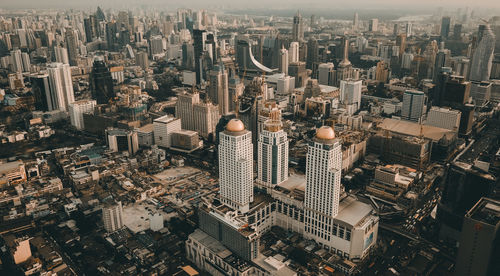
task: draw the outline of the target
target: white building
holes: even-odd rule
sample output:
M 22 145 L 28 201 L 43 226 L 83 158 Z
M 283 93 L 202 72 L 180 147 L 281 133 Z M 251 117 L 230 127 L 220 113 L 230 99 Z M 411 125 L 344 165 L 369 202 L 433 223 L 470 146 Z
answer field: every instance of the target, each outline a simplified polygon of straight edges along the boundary
M 70 67 L 68 64 L 56 63 L 49 64 L 47 69 L 49 77 L 50 95 L 50 102 L 48 103 L 49 111 L 58 109 L 62 111 L 67 111 L 70 103 L 74 102 L 74 94 Z
M 333 218 L 339 213 L 339 198 L 341 190 L 340 186 L 342 165 L 342 147 L 339 139 L 335 139 L 335 134 L 333 128 L 324 126 L 317 130 L 316 136 L 310 143 L 306 160 L 306 184 L 304 208 L 305 210 L 305 234 L 325 244 L 329 244 L 332 239 L 332 234 L 331 227 L 333 223 Z
M 56 62 L 65 64 L 69 64 L 69 61 L 67 49 L 59 46 L 58 46 L 54 48 L 54 49 L 56 60 Z
M 287 50 L 284 48 L 282 48 L 279 53 L 279 68 L 280 72 L 286 74 L 284 75 L 288 75 L 288 71 L 289 59 L 288 50 Z
M 69 104 L 69 112 L 71 124 L 77 128 L 79 130 L 85 129 L 84 128 L 83 114 L 88 113 L 93 113 L 96 105 L 96 100 L 80 100 Z
M 288 52 L 289 60 L 289 64 L 295 62 L 299 62 L 299 42 L 295 41 L 293 42 L 291 42 L 290 45 Z
M 264 128 L 258 140 L 258 170 L 257 183 L 268 187 L 272 187 L 285 181 L 288 179 L 288 147 L 289 145 L 286 132 L 283 131 L 281 121 L 277 118 L 271 118 L 264 123 Z
M 12 71 L 17 72 L 24 72 L 23 68 L 23 64 L 21 50 L 17 49 L 10 52 L 10 63 L 12 66 Z
M 451 130 L 458 131 L 460 123 L 461 113 L 460 111 L 449 108 L 436 107 L 432 107 L 429 111 L 427 115 L 427 119 L 425 124 L 437 127 Z
M 117 204 L 109 204 L 103 207 L 102 210 L 102 214 L 103 222 L 105 230 L 109 233 L 115 232 L 117 230 L 122 228 L 123 227 L 122 210 L 122 203 L 120 202 L 115 203 Z
M 155 144 L 164 147 L 169 148 L 171 144 L 171 136 L 173 132 L 181 130 L 181 120 L 177 118 L 167 115 L 158 118 L 153 121 L 154 137 Z
M 360 109 L 361 100 L 362 80 L 340 80 L 340 102 L 346 106 L 351 106 L 351 108 L 345 108 L 350 111 L 349 114 L 351 115 L 356 112 Z
M 408 90 L 404 92 L 403 99 L 403 103 L 401 115 L 402 119 L 417 122 L 421 122 L 422 117 L 425 113 L 426 109 L 426 105 L 427 99 L 424 92 L 420 91 L 412 90 Z
M 150 228 L 152 231 L 159 231 L 164 228 L 164 220 L 162 214 L 158 212 L 154 213 L 151 213 L 149 214 Z
M 219 156 L 219 182 L 221 199 L 222 203 L 230 207 L 243 213 L 248 212 L 250 204 L 253 200 L 253 156 L 252 133 L 245 129 L 243 122 L 237 119 L 233 119 L 226 125 L 226 130 L 220 133 Z

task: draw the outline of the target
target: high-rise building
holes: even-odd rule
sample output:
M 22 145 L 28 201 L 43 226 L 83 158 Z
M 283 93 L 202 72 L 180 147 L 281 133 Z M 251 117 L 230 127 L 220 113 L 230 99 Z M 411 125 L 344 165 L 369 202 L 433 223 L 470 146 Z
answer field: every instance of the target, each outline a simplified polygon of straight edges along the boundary
M 455 131 L 459 132 L 458 131 L 460 124 L 461 113 L 459 110 L 455 110 L 450 108 L 445 108 L 433 106 L 429 111 L 427 115 L 427 119 L 425 124 Z
M 154 140 L 156 145 L 167 148 L 170 148 L 171 144 L 171 136 L 173 132 L 181 130 L 181 120 L 177 118 L 173 117 L 169 115 L 166 115 L 156 119 L 153 121 L 154 135 Z
M 358 13 L 354 13 L 353 24 L 353 30 L 356 31 L 358 30 L 359 26 L 359 20 Z
M 102 209 L 102 217 L 105 230 L 109 233 L 115 232 L 116 231 L 122 228 L 124 224 L 123 221 L 123 215 L 122 204 L 121 202 L 118 202 L 114 203 L 107 203 Z
M 10 63 L 12 66 L 12 71 L 15 72 L 23 72 L 25 71 L 23 67 L 22 56 L 21 50 L 17 49 L 18 50 L 12 50 L 10 53 Z
M 461 41 L 462 29 L 462 24 L 455 24 L 453 30 L 453 39 L 457 41 Z
M 56 62 L 65 64 L 69 64 L 69 59 L 67 49 L 59 46 L 58 46 L 54 48 L 54 50 Z
M 442 16 L 441 26 L 441 30 L 440 34 L 441 38 L 441 41 L 443 41 L 448 38 L 450 31 L 451 18 L 447 16 L 443 17 Z
M 293 19 L 292 34 L 292 39 L 295 41 L 302 41 L 304 38 L 304 29 L 302 16 L 300 14 L 298 10 L 297 12 Z
M 39 111 L 46 111 L 53 110 L 48 108 L 52 103 L 51 97 L 51 93 L 49 81 L 49 75 L 46 73 L 39 73 L 28 76 L 32 87 L 32 92 L 35 99 L 35 109 Z
M 497 275 L 500 270 L 500 265 L 498 261 L 500 257 L 500 201 L 482 197 L 465 215 L 461 233 L 455 271 L 455 275 L 460 276 L 478 276 Z
M 113 82 L 111 74 L 103 59 L 100 57 L 95 57 L 92 70 L 90 74 L 90 86 L 93 99 L 97 100 L 97 104 L 106 104 L 116 96 L 113 89 Z
M 30 72 L 31 70 L 31 64 L 30 57 L 28 53 L 23 52 L 21 55 L 23 66 L 23 71 L 26 72 Z
M 207 34 L 205 30 L 203 30 L 195 29 L 194 31 L 193 29 L 194 53 L 195 68 L 196 76 L 196 84 L 200 84 L 203 78 L 202 65 L 203 67 L 202 57 L 205 47 L 205 43 L 207 38 Z
M 48 110 L 54 110 L 58 109 L 63 111 L 67 111 L 70 103 L 74 102 L 74 94 L 70 67 L 68 64 L 56 63 L 52 63 L 47 65 L 47 70 L 49 78 L 50 96 L 50 101 L 48 104 Z
M 270 112 L 270 116 L 268 120 L 264 122 L 263 129 L 258 140 L 258 160 L 257 158 L 258 170 L 257 183 L 272 188 L 288 179 L 288 141 L 286 132 L 283 131 L 280 116 L 280 110 L 275 106 Z
M 249 212 L 250 204 L 253 200 L 253 153 L 252 136 L 251 132 L 245 129 L 243 122 L 237 119 L 233 119 L 226 125 L 226 130 L 220 133 L 219 146 L 219 178 L 220 194 L 222 203 L 242 213 Z
M 487 81 L 479 82 L 473 82 L 475 81 L 471 82 L 471 86 L 470 93 L 475 105 L 478 106 L 482 106 L 486 105 L 489 101 L 491 96 L 492 84 L 492 83 Z
M 360 109 L 361 105 L 361 100 L 362 80 L 355 80 L 349 79 L 347 80 L 342 80 L 340 83 L 340 102 L 347 107 L 348 113 L 352 114 L 356 112 Z
M 307 79 L 306 63 L 304 62 L 293 62 L 289 64 L 289 67 L 288 72 L 290 76 L 295 78 L 295 87 L 301 87 L 305 86 Z
M 154 36 L 149 39 L 149 44 L 151 56 L 159 55 L 164 54 L 163 36 L 159 35 L 158 36 Z
M 378 19 L 376 18 L 369 20 L 369 31 L 372 32 L 377 32 L 378 30 Z
M 175 108 L 175 117 L 181 119 L 181 123 L 182 129 L 191 130 L 196 130 L 194 122 L 194 116 L 193 111 L 194 105 L 200 103 L 199 93 L 195 92 L 196 93 L 188 93 L 185 91 L 180 92 L 182 93 L 177 94 L 177 102 Z
M 284 75 L 288 75 L 288 70 L 289 60 L 288 49 L 287 51 L 284 47 L 280 50 L 279 55 L 279 70 L 280 72 L 286 74 Z
M 106 38 L 107 46 L 108 50 L 113 51 L 115 51 L 117 48 L 118 44 L 118 40 L 116 35 L 118 31 L 117 24 L 115 21 L 111 21 L 106 23 Z
M 230 100 L 229 95 L 229 90 L 228 73 L 225 69 L 224 63 L 223 65 L 222 61 L 219 65 L 214 66 L 213 70 L 210 71 L 209 75 L 209 79 L 208 96 L 212 102 L 218 105 L 219 110 L 219 114 L 224 115 L 229 113 Z
M 206 139 L 213 140 L 215 139 L 215 135 L 216 127 L 220 117 L 218 107 L 209 101 L 198 103 L 193 106 L 193 110 L 194 124 L 195 130 L 198 131 L 199 135 Z
M 299 62 L 299 51 L 300 45 L 299 47 L 299 42 L 295 41 L 294 41 L 290 43 L 289 50 L 289 63 L 295 62 Z
M 328 85 L 333 86 L 335 82 L 335 75 L 334 64 L 330 62 L 331 63 L 325 63 L 319 64 L 318 69 L 318 83 L 322 85 Z
M 144 71 L 145 70 L 149 68 L 149 62 L 148 55 L 147 53 L 143 51 L 139 51 L 135 56 L 136 65 L 141 67 Z
M 70 121 L 73 126 L 79 130 L 80 130 L 84 129 L 84 125 L 83 116 L 84 113 L 93 113 L 96 105 L 96 101 L 94 100 L 80 100 L 69 104 L 69 109 Z
M 307 52 L 306 67 L 307 69 L 311 69 L 313 72 L 313 76 L 315 76 L 315 72 L 316 73 L 319 60 L 319 47 L 318 42 L 315 38 L 310 38 L 307 43 Z
M 411 22 L 407 22 L 405 30 L 406 36 L 407 38 L 408 36 L 408 38 L 412 36 L 412 24 Z
M 333 129 L 327 126 L 323 126 L 317 130 L 315 137 L 309 144 L 306 160 L 306 183 L 304 207 L 305 221 L 305 230 L 306 236 L 314 237 L 314 239 L 328 245 L 334 239 L 332 229 L 333 221 L 339 212 L 339 203 L 341 188 L 342 152 L 342 146 L 339 139 L 335 139 L 335 134 Z
M 485 27 L 483 27 L 482 35 L 479 36 L 479 42 L 473 53 L 471 62 L 469 79 L 472 81 L 487 81 L 490 79 L 490 75 L 492 64 L 495 45 L 495 36 L 491 29 L 489 25 L 481 25 Z
M 77 31 L 71 28 L 67 28 L 65 34 L 65 39 L 68 51 L 69 64 L 72 66 L 77 66 L 78 64 L 79 43 L 78 39 L 78 35 Z
M 421 122 L 422 117 L 425 113 L 427 99 L 424 92 L 420 91 L 412 90 L 406 90 L 403 95 L 403 104 L 401 113 L 401 117 L 406 120 L 418 122 Z

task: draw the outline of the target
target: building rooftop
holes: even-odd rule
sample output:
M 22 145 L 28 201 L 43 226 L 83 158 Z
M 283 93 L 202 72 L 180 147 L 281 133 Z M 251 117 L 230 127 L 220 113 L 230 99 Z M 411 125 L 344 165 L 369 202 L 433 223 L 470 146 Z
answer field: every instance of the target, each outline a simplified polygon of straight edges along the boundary
M 500 223 L 500 202 L 489 198 L 483 197 L 476 204 L 465 216 L 473 219 L 490 225 L 495 226 Z
M 166 115 L 161 117 L 160 117 L 154 120 L 154 122 L 165 123 L 169 123 L 176 120 L 181 120 L 170 115 Z
M 377 126 L 384 130 L 388 130 L 392 132 L 411 136 L 418 137 L 422 134 L 426 138 L 431 139 L 434 141 L 438 141 L 445 136 L 455 136 L 456 134 L 451 130 L 446 129 L 432 126 L 428 125 L 423 125 L 412 122 L 387 118 L 382 121 L 383 122 Z
M 16 161 L 4 163 L 0 163 L 0 175 L 5 174 L 11 171 L 20 168 L 18 167 L 24 164 L 23 161 L 19 160 Z
M 339 208 L 339 212 L 335 219 L 341 221 L 350 225 L 354 227 L 362 222 L 364 218 L 371 214 L 373 210 L 371 206 L 362 202 L 358 200 L 353 196 L 347 196 L 340 201 Z

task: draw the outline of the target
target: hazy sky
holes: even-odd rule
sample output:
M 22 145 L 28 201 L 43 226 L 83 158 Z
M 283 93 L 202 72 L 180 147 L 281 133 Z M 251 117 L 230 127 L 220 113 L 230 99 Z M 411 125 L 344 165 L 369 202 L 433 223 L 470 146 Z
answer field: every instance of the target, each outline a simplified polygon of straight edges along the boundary
M 492 9 L 496 9 L 500 8 L 500 0 L 403 0 L 309 0 L 253 0 L 249 1 L 235 0 L 0 0 L 0 8 L 72 8 L 87 9 L 100 5 L 106 8 L 110 7 L 121 8 L 139 6 L 148 6 L 163 7 L 170 10 L 181 6 L 193 8 L 211 8 L 221 7 L 229 9 L 244 8 L 282 8 L 286 9 L 295 8 L 309 8 L 342 9 L 350 9 L 354 8 L 365 9 L 369 8 L 371 9 L 392 7 L 395 8 L 415 8 L 421 10 L 439 6 L 448 7 L 461 7 L 470 6 L 471 8 Z

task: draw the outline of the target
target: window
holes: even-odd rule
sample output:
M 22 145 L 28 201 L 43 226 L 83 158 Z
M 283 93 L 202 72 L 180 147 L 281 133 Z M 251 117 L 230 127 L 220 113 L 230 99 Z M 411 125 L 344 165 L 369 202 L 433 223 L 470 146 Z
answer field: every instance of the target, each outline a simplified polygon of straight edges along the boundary
M 351 230 L 346 230 L 346 234 L 345 239 L 348 241 L 352 240 L 351 239 Z
M 332 234 L 336 236 L 337 236 L 338 225 L 336 224 L 333 225 L 333 229 Z

